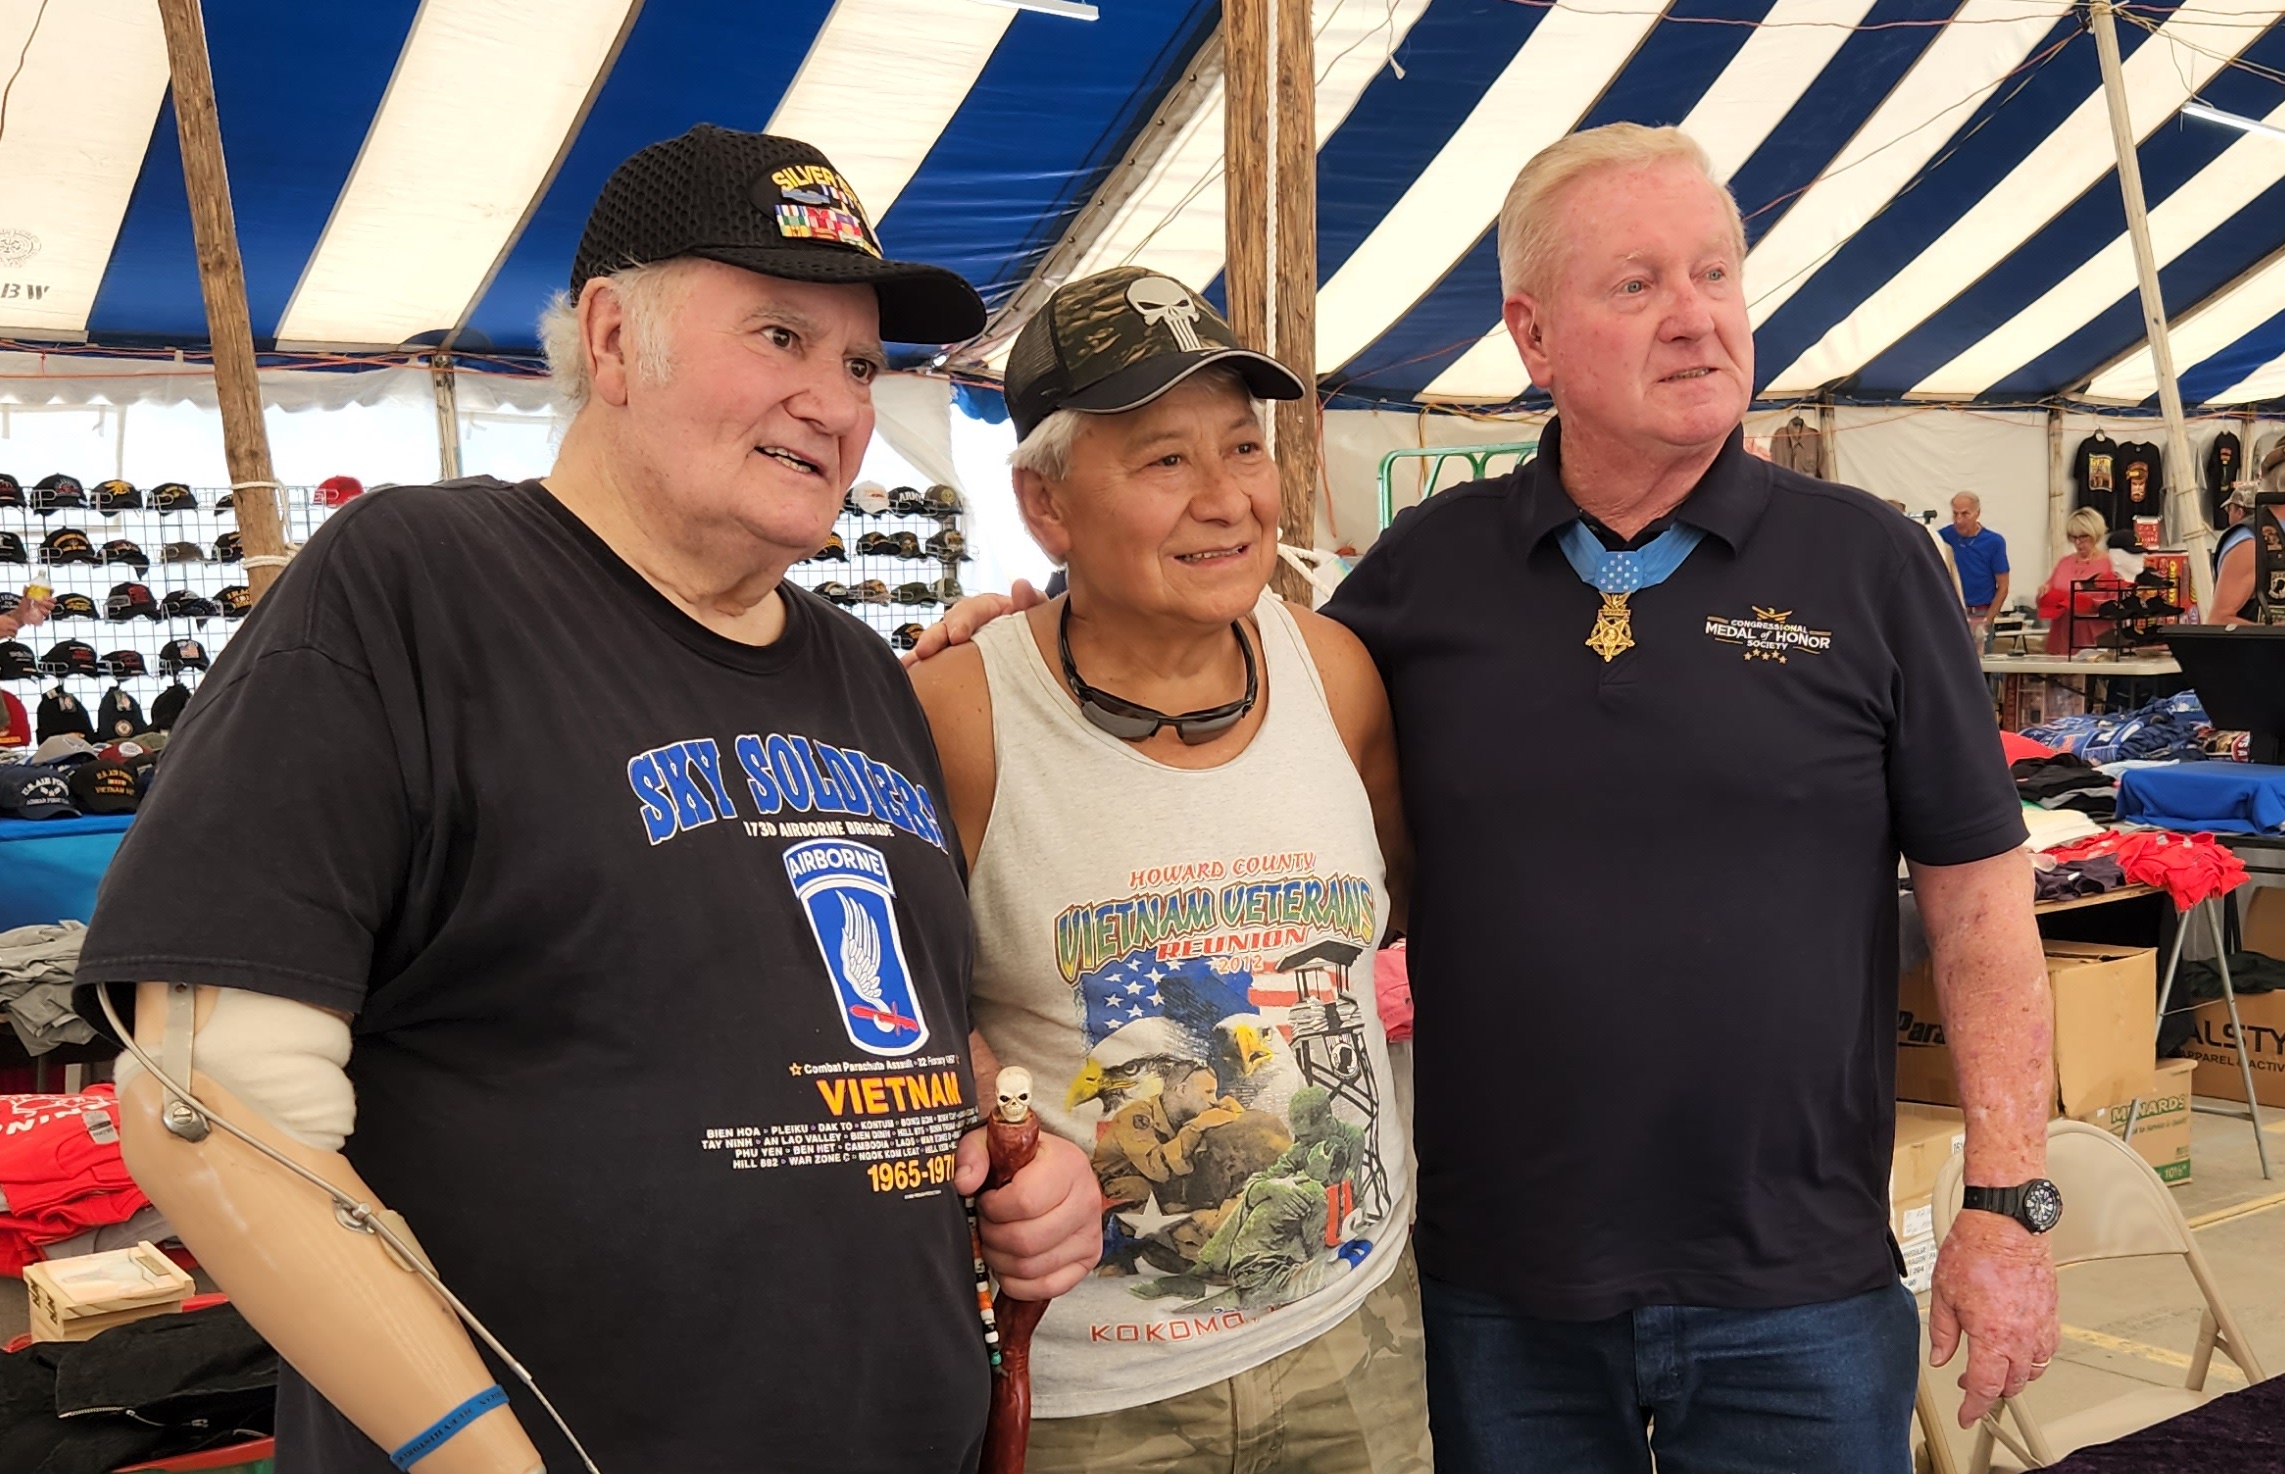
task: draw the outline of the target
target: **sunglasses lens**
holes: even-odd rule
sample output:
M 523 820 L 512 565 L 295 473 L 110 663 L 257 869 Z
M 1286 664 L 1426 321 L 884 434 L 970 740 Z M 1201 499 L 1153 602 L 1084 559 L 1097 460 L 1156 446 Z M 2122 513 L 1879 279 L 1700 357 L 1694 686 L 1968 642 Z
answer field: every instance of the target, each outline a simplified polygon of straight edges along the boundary
M 1108 708 L 1096 700 L 1091 699 L 1082 703 L 1082 711 L 1089 721 L 1100 729 L 1122 740 L 1132 741 L 1145 739 L 1155 734 L 1161 724 L 1160 719 L 1126 714 Z
M 1245 714 L 1244 709 L 1200 720 L 1180 721 L 1175 722 L 1177 734 L 1186 745 L 1199 745 L 1211 741 L 1231 729 Z

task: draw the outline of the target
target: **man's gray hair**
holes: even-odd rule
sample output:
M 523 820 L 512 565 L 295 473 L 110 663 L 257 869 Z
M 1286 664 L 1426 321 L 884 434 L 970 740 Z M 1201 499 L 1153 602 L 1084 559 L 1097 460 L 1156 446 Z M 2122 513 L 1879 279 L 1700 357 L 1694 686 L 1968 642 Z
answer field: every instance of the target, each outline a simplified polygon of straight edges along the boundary
M 1093 413 L 1060 408 L 1052 412 L 1026 435 L 1012 454 L 1009 462 L 1014 469 L 1031 471 L 1050 481 L 1060 481 L 1069 474 L 1073 450 L 1089 420 L 1101 417 Z M 1188 382 L 1205 383 L 1233 389 L 1247 397 L 1254 416 L 1266 429 L 1271 422 L 1272 405 L 1254 398 L 1240 371 L 1232 367 L 1218 365 L 1199 370 Z
M 681 299 L 688 262 L 680 259 L 627 267 L 601 278 L 621 303 L 624 324 L 623 339 L 634 373 L 647 385 L 663 384 L 671 378 L 673 370 L 668 324 Z M 542 312 L 538 334 L 553 387 L 574 411 L 584 407 L 592 392 L 591 368 L 587 360 L 576 302 L 559 289 Z
M 1968 504 L 1970 509 L 1980 513 L 1983 507 L 1980 495 L 1972 491 L 1964 490 L 1955 493 L 1952 499 L 1955 503 L 1964 499 Z
M 1499 215 L 1498 252 L 1503 297 L 1547 292 L 1564 244 L 1559 233 L 1560 196 L 1572 185 L 1589 174 L 1611 169 L 1638 168 L 1668 162 L 1682 162 L 1700 171 L 1722 197 L 1741 264 L 1745 250 L 1744 226 L 1737 204 L 1702 146 L 1679 128 L 1620 122 L 1568 135 L 1539 152 L 1523 167 L 1508 192 Z

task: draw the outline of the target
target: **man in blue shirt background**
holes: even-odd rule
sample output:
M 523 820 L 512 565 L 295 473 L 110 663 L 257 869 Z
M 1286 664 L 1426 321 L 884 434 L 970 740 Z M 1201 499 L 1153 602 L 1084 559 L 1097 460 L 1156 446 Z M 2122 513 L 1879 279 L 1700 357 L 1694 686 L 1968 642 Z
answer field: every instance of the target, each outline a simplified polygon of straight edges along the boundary
M 2010 570 L 2004 538 L 1998 532 L 1981 526 L 1981 498 L 1973 492 L 1961 492 L 1951 500 L 1952 523 L 1939 534 L 1953 552 L 1967 614 L 1980 625 L 1995 611 L 2006 607 Z

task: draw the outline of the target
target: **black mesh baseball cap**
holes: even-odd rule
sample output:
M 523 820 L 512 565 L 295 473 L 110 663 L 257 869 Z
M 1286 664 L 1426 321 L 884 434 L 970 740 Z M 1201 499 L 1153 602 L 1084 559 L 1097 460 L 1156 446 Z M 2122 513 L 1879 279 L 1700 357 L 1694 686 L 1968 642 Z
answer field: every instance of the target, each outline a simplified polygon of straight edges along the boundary
M 1309 390 L 1298 375 L 1277 360 L 1242 346 L 1228 323 L 1198 292 L 1147 267 L 1120 267 L 1068 282 L 1024 325 L 1010 351 L 1004 378 L 1005 397 L 1020 440 L 1059 407 L 1090 413 L 1118 413 L 1143 406 L 1202 369 L 1221 363 L 1236 370 L 1256 398 L 1301 399 Z
M 589 217 L 571 269 L 569 288 L 575 302 L 589 279 L 631 266 L 689 257 L 709 259 L 788 281 L 871 284 L 876 290 L 884 340 L 940 345 L 970 339 L 983 329 L 986 314 L 980 297 L 962 277 L 941 267 L 887 260 L 855 191 L 818 150 L 798 140 L 701 124 L 681 136 L 645 147 L 623 162 L 606 182 Z
M 0 472 L 0 508 L 24 508 L 28 504 L 20 483 L 14 475 Z

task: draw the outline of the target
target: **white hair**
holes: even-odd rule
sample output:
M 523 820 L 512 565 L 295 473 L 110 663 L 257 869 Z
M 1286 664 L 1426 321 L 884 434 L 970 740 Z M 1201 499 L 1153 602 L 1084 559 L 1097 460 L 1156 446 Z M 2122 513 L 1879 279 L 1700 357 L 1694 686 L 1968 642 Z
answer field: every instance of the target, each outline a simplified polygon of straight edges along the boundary
M 1098 413 L 1059 408 L 1053 411 L 1026 435 L 1009 458 L 1013 469 L 1030 471 L 1050 481 L 1060 481 L 1069 474 L 1073 451 L 1088 421 L 1101 417 Z M 1232 389 L 1247 398 L 1256 420 L 1267 428 L 1274 409 L 1268 402 L 1252 399 L 1250 388 L 1238 368 L 1217 364 L 1196 372 L 1186 382 Z
M 1544 149 L 1525 164 L 1508 191 L 1499 216 L 1498 251 L 1503 297 L 1546 292 L 1563 244 L 1558 208 L 1563 192 L 1588 174 L 1609 170 L 1640 168 L 1667 162 L 1681 162 L 1698 170 L 1721 195 L 1741 262 L 1744 254 L 1744 227 L 1738 206 L 1701 145 L 1679 129 L 1620 122 L 1568 135 Z
M 1980 513 L 1983 506 L 1980 495 L 1972 491 L 1963 490 L 1958 492 L 1953 496 L 1952 501 L 1957 502 L 1965 499 L 1970 509 Z
M 668 324 L 682 297 L 689 261 L 677 259 L 628 267 L 590 281 L 606 284 L 620 301 L 624 321 L 623 340 L 638 381 L 655 386 L 671 379 L 673 367 Z M 558 291 L 543 311 L 538 326 L 542 349 L 554 389 L 575 411 L 585 406 L 592 392 L 592 368 L 588 360 L 577 305 L 567 292 Z

